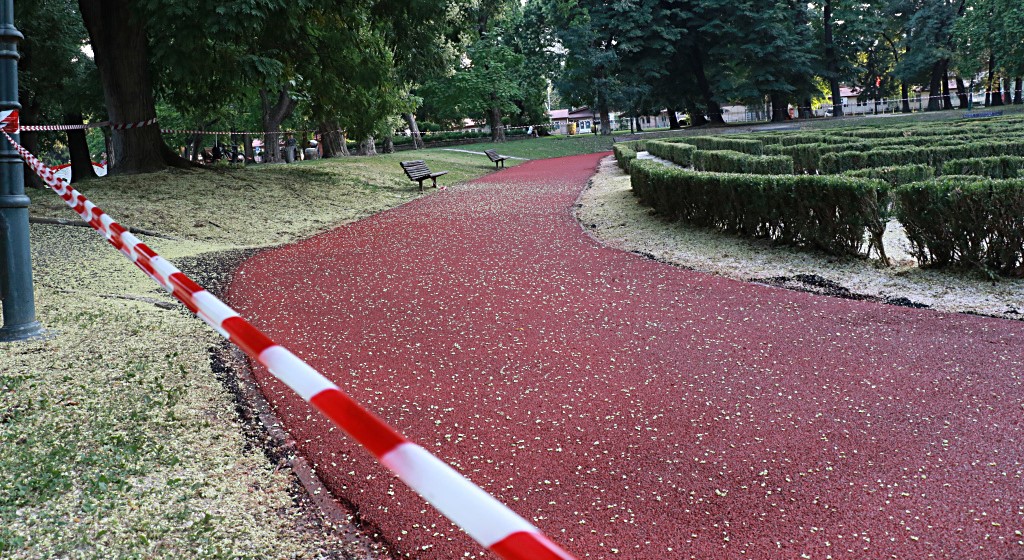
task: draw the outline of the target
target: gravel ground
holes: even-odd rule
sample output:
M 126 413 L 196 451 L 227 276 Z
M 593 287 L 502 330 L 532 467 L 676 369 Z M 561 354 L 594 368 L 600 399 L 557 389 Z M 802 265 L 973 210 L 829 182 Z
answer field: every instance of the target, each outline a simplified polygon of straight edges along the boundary
M 610 246 L 695 270 L 709 272 L 730 278 L 857 299 L 877 300 L 895 304 L 1021 320 L 1024 312 L 1024 279 L 1007 279 L 991 282 L 981 278 L 977 273 L 920 269 L 909 255 L 906 240 L 897 222 L 890 223 L 886 236 L 886 250 L 894 265 L 885 268 L 875 260 L 844 258 L 773 245 L 769 242 L 740 238 L 661 219 L 632 194 L 629 178 L 610 157 L 604 159 L 589 188 L 579 199 L 578 218 L 585 229 Z

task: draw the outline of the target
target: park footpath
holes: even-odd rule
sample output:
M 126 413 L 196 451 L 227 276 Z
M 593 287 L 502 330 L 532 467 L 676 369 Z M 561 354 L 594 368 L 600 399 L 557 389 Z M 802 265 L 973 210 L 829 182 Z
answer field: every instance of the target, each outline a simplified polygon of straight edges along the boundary
M 289 246 L 264 251 L 242 265 L 229 289 L 229 302 L 258 327 L 296 353 L 404 434 L 459 470 L 579 558 L 1004 558 L 1024 555 L 1024 323 L 831 298 L 722 279 L 604 247 L 584 231 L 574 218 L 574 205 L 602 156 L 598 154 L 528 162 Z M 253 371 L 273 409 L 333 495 L 356 509 L 366 528 L 404 556 L 442 560 L 489 555 L 259 365 Z

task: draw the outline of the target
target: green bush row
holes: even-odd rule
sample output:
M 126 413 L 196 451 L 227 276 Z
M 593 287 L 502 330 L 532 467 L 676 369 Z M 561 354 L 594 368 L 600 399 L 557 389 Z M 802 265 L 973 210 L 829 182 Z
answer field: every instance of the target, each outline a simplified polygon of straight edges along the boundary
M 913 254 L 921 266 L 951 266 L 983 269 L 989 273 L 1011 276 L 1024 276 L 1024 181 L 959 178 L 940 178 L 935 180 L 904 185 L 894 190 L 898 218 L 905 228 Z
M 771 156 L 758 156 L 727 150 L 712 151 L 696 150 L 692 156 L 693 167 L 699 171 L 769 175 L 792 175 L 794 171 L 793 158 L 785 155 Z
M 946 161 L 957 159 L 992 157 L 1006 155 L 1024 156 L 1024 140 L 999 142 L 977 142 L 948 146 L 875 149 L 867 152 L 850 151 L 826 154 L 822 155 L 819 161 L 819 171 L 828 174 L 835 174 L 868 167 L 883 167 L 913 164 L 927 164 L 940 171 Z
M 671 161 L 676 164 L 687 167 L 692 165 L 693 154 L 698 150 L 695 146 L 678 142 L 649 141 L 647 144 L 647 151 L 653 155 Z
M 978 140 L 981 136 L 956 136 L 939 138 L 929 137 L 889 138 L 866 140 L 857 140 L 845 143 L 821 143 L 782 145 L 769 145 L 765 147 L 765 153 L 772 155 L 788 155 L 794 159 L 794 167 L 797 172 L 813 174 L 819 172 L 821 158 L 824 154 L 844 152 L 866 152 L 874 150 L 888 150 L 906 147 L 937 147 L 962 144 L 974 140 Z
M 994 157 L 967 159 L 958 159 L 945 162 L 942 167 L 942 175 L 976 175 L 998 179 L 1003 179 L 1024 177 L 1024 157 L 1016 156 L 998 156 Z
M 861 169 L 846 172 L 845 175 L 854 177 L 858 177 L 882 180 L 892 186 L 896 186 L 930 179 L 934 177 L 935 171 L 931 166 L 919 164 L 914 164 L 910 165 Z
M 633 160 L 637 159 L 637 153 L 629 143 L 619 143 L 613 145 L 613 150 L 614 156 L 620 168 L 628 174 L 630 171 L 630 166 Z
M 849 177 L 776 175 L 748 175 L 696 172 L 637 159 L 631 166 L 633 190 L 644 202 L 668 217 L 681 219 L 693 224 L 751 237 L 767 238 L 780 243 L 812 247 L 834 254 L 865 254 L 874 246 L 885 263 L 886 259 L 880 237 L 885 229 L 888 185 L 880 181 Z M 865 231 L 871 240 L 865 245 Z
M 753 155 L 763 155 L 763 146 L 760 140 L 746 139 L 738 139 L 714 136 L 692 136 L 678 139 L 678 140 L 694 146 L 701 150 L 728 150 L 740 152 Z

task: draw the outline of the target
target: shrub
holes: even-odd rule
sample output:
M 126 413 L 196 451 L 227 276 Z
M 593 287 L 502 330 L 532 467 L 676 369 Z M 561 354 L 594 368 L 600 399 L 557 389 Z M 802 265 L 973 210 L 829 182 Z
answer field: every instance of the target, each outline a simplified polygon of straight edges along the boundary
M 978 175 L 998 179 L 1024 177 L 1024 157 L 1014 156 L 998 156 L 994 157 L 967 159 L 958 159 L 945 162 L 942 167 L 942 175 Z
M 763 146 L 760 140 L 744 139 L 739 139 L 711 136 L 692 136 L 679 140 L 695 146 L 701 150 L 728 150 L 740 152 L 753 155 L 763 155 Z
M 725 150 L 719 151 L 708 151 L 698 150 L 693 153 L 693 165 L 695 169 L 702 171 L 770 175 L 792 175 L 794 171 L 793 158 L 785 155 L 771 156 L 755 156 L 738 152 Z
M 823 133 L 795 133 L 791 134 L 780 135 L 780 143 L 784 146 L 792 146 L 804 144 L 841 144 L 854 142 L 858 139 L 844 136 L 830 135 Z
M 990 273 L 1012 276 L 1024 276 L 1024 181 L 960 178 L 944 178 L 904 185 L 894 190 L 898 218 L 904 226 L 915 257 L 921 266 L 952 266 L 980 268 Z
M 776 175 L 747 175 L 699 172 L 664 166 L 638 159 L 631 165 L 633 189 L 640 198 L 666 216 L 682 219 L 693 224 L 751 237 L 767 238 L 781 243 L 813 247 L 834 254 L 864 254 L 875 246 L 884 263 L 885 257 L 880 239 L 886 223 L 887 185 L 877 180 L 846 177 Z M 865 230 L 870 234 L 870 243 L 865 247 Z
M 630 164 L 637 158 L 637 152 L 627 143 L 613 144 L 613 153 L 620 168 L 628 174 L 630 171 Z
M 677 142 L 649 141 L 647 144 L 647 151 L 652 155 L 669 160 L 678 165 L 684 166 L 688 166 L 692 165 L 692 157 L 697 148 L 691 145 Z
M 819 170 L 824 173 L 833 174 L 869 167 L 882 167 L 915 164 L 928 164 L 940 171 L 946 161 L 956 159 L 989 157 L 1005 155 L 1024 155 L 1024 141 L 988 141 L 986 142 L 973 142 L 948 146 L 922 147 L 889 147 L 872 150 L 864 153 L 853 151 L 822 155 L 819 161 Z
M 859 177 L 883 180 L 892 186 L 896 186 L 916 182 L 923 181 L 934 177 L 934 170 L 931 166 L 920 164 L 886 167 L 861 169 L 846 172 L 846 176 Z

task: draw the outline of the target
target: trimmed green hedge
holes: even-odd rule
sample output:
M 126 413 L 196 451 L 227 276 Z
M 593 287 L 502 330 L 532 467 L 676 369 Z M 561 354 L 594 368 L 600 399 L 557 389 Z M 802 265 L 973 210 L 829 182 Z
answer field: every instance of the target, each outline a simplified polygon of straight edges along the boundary
M 1003 141 L 975 142 L 950 146 L 926 147 L 893 147 L 885 149 L 877 149 L 866 152 L 849 151 L 822 155 L 819 162 L 819 171 L 828 174 L 835 174 L 868 167 L 882 167 L 915 164 L 927 164 L 937 169 L 942 169 L 942 165 L 947 161 L 957 159 L 990 157 L 1006 155 L 1024 156 L 1024 141 Z
M 693 136 L 678 140 L 694 146 L 701 150 L 729 150 L 754 155 L 763 155 L 763 146 L 760 140 L 744 139 L 737 139 L 724 137 L 708 136 Z
M 693 224 L 751 237 L 767 238 L 780 243 L 812 247 L 834 254 L 865 254 L 874 246 L 885 263 L 886 259 L 880 238 L 885 229 L 888 185 L 880 181 L 848 177 L 775 175 L 749 175 L 698 172 L 665 166 L 637 159 L 631 166 L 633 190 L 643 201 L 669 217 L 682 219 Z M 870 242 L 865 246 L 865 231 L 870 234 Z
M 698 150 L 695 146 L 688 144 L 677 142 L 649 141 L 647 144 L 647 151 L 653 155 L 670 161 L 678 165 L 689 167 L 692 164 L 693 154 Z
M 905 228 L 914 255 L 921 266 L 980 268 L 990 273 L 1012 276 L 1024 276 L 1024 180 L 972 180 L 968 178 L 940 178 L 935 180 L 904 185 L 894 190 L 898 218 Z
M 911 165 L 863 169 L 846 172 L 845 175 L 855 177 L 859 177 L 883 180 L 892 186 L 896 186 L 916 182 L 927 180 L 933 178 L 935 174 L 934 170 L 931 166 L 919 164 Z
M 629 173 L 631 162 L 637 158 L 637 152 L 629 145 L 625 143 L 613 144 L 613 150 L 614 156 L 620 168 L 627 173 Z
M 994 157 L 967 159 L 958 159 L 945 162 L 942 167 L 942 175 L 978 175 L 998 179 L 1024 177 L 1024 157 L 1016 156 L 998 156 Z
M 698 150 L 692 155 L 693 167 L 699 171 L 769 175 L 792 175 L 794 171 L 793 158 L 784 155 L 774 156 L 756 156 L 729 150 L 713 151 Z

